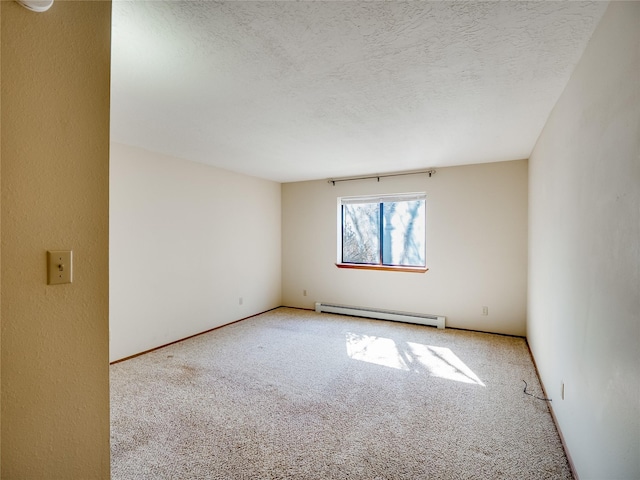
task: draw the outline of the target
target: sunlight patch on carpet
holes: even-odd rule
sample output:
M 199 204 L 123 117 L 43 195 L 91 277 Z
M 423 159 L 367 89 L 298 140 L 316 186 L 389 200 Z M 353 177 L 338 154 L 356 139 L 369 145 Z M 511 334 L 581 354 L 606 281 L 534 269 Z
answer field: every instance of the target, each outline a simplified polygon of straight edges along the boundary
M 426 345 L 412 342 L 397 342 L 393 339 L 352 333 L 346 333 L 346 345 L 347 355 L 352 359 L 405 371 L 410 371 L 418 373 L 425 373 L 429 375 L 455 381 L 486 386 L 475 373 L 458 357 L 449 348 Z

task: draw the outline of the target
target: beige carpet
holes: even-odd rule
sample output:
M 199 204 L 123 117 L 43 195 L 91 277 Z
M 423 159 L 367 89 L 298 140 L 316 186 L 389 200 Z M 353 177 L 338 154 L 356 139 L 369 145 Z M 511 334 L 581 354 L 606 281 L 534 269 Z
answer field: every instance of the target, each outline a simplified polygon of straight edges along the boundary
M 111 407 L 112 479 L 568 479 L 572 477 L 546 402 L 524 395 L 522 379 L 529 383 L 528 392 L 542 394 L 524 339 L 495 335 L 435 328 L 282 308 L 111 366 Z

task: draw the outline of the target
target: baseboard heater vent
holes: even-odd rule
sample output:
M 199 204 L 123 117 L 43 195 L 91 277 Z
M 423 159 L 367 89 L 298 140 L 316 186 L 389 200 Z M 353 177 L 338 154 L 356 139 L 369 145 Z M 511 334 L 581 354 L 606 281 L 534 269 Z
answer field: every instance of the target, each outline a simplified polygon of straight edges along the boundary
M 431 326 L 434 326 L 441 329 L 445 328 L 445 323 L 446 317 L 442 316 L 394 311 L 341 305 L 322 303 L 317 302 L 315 305 L 315 311 L 319 313 L 323 312 L 340 314 L 370 318 L 395 321 Z

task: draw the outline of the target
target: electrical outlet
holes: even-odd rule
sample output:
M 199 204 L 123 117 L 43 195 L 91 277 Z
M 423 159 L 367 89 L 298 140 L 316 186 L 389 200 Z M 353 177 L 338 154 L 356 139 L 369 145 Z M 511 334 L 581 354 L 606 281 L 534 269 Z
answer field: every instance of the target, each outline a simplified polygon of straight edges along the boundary
M 243 297 L 239 297 L 239 302 L 238 300 L 239 305 L 243 305 Z
M 483 306 L 482 309 L 482 314 L 483 316 L 487 316 L 488 314 L 488 306 Z
M 565 386 L 564 382 L 561 382 L 561 399 L 564 400 L 565 394 Z
M 307 297 L 305 296 L 307 296 L 307 291 L 305 288 L 303 291 L 303 296 Z

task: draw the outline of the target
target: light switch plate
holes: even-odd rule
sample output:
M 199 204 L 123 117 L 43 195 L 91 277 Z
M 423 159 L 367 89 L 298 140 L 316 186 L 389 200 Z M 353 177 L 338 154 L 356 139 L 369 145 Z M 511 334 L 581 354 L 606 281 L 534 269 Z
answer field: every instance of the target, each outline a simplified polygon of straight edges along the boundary
M 70 283 L 72 282 L 72 251 L 47 251 L 48 279 L 47 284 L 52 285 Z

